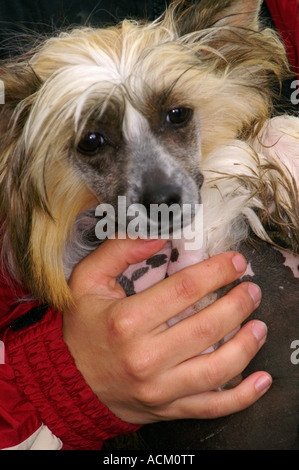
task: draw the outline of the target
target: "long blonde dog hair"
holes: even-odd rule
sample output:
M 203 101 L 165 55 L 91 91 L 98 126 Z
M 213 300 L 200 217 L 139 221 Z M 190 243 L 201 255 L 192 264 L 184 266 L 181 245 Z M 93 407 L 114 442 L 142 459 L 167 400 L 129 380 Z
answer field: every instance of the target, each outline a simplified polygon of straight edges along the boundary
M 202 164 L 215 149 L 236 139 L 250 143 L 260 132 L 273 110 L 273 91 L 279 89 L 282 80 L 289 72 L 285 51 L 276 34 L 258 21 L 261 0 L 230 0 L 220 1 L 202 0 L 199 5 L 189 1 L 174 1 L 162 17 L 151 23 L 127 20 L 116 26 L 101 29 L 82 27 L 61 33 L 36 45 L 31 51 L 1 64 L 1 79 L 5 86 L 5 103 L 0 110 L 0 210 L 2 242 L 1 256 L 3 264 L 14 279 L 24 284 L 34 297 L 63 311 L 70 307 L 72 300 L 64 273 L 63 263 L 65 246 L 72 236 L 74 223 L 78 215 L 100 202 L 72 163 L 71 157 L 86 122 L 97 109 L 100 114 L 110 99 L 121 94 L 125 106 L 127 101 L 138 104 L 146 116 L 150 105 L 148 95 L 168 92 L 185 97 L 185 104 L 191 103 L 200 116 L 201 136 L 201 154 L 198 164 Z M 117 176 L 111 176 L 112 186 Z

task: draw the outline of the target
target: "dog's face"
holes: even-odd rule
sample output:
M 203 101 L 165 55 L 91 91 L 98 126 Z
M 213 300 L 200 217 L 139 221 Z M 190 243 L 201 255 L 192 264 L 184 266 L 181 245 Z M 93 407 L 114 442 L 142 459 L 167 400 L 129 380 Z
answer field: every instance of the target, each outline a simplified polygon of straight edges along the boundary
M 219 2 L 204 0 L 199 3 L 176 1 L 162 19 L 151 24 L 139 24 L 127 21 L 116 27 L 105 29 L 79 28 L 48 40 L 19 61 L 3 66 L 1 77 L 5 84 L 6 102 L 2 109 L 0 123 L 2 134 L 0 167 L 1 215 L 13 244 L 14 256 L 24 279 L 26 273 L 30 288 L 41 298 L 48 292 L 61 292 L 50 297 L 50 302 L 59 307 L 63 304 L 67 289 L 62 292 L 63 272 L 62 262 L 64 245 L 71 233 L 75 218 L 81 212 L 100 203 L 112 204 L 116 209 L 118 196 L 126 196 L 128 206 L 134 203 L 142 204 L 147 208 L 152 204 L 188 204 L 193 206 L 200 201 L 200 190 L 203 180 L 200 169 L 201 162 L 212 149 L 238 137 L 250 137 L 256 128 L 269 114 L 271 77 L 281 75 L 285 57 L 283 48 L 272 33 L 259 31 L 258 18 L 260 0 L 228 0 Z M 273 46 L 277 52 L 273 58 Z
M 129 84 L 120 83 L 115 90 L 111 90 L 112 97 L 107 98 L 104 111 L 88 118 L 69 154 L 71 163 L 90 189 L 96 196 L 99 201 L 110 204 L 117 210 L 118 204 L 118 196 L 125 196 L 127 206 L 134 204 L 142 204 L 150 214 L 150 204 L 165 204 L 169 206 L 173 204 L 194 206 L 199 200 L 199 191 L 203 180 L 199 164 L 201 152 L 199 121 L 197 110 L 192 106 L 190 98 L 185 93 L 180 96 L 170 92 L 167 97 L 165 90 L 152 89 L 144 79 L 137 90 L 129 88 Z M 134 101 L 135 94 L 138 101 Z

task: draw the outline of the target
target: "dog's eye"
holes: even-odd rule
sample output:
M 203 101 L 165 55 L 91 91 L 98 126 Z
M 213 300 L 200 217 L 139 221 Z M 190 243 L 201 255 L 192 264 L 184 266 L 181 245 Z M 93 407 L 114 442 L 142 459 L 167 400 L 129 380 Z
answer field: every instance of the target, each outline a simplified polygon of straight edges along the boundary
M 97 133 L 88 133 L 81 139 L 77 147 L 79 152 L 85 154 L 85 155 L 94 156 L 98 151 L 106 142 L 104 137 L 101 134 Z
M 189 108 L 174 108 L 167 113 L 166 120 L 168 123 L 175 124 L 181 124 L 185 123 L 190 119 L 192 112 L 193 111 Z

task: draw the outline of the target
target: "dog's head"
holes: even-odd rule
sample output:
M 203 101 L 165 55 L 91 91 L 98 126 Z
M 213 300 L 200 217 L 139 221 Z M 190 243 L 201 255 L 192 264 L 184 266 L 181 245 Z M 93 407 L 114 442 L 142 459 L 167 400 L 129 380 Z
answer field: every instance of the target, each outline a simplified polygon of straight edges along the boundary
M 284 49 L 273 32 L 261 27 L 257 18 L 261 0 L 233 0 L 219 1 L 203 0 L 199 2 L 175 1 L 160 20 L 150 23 L 126 21 L 117 26 L 104 29 L 78 28 L 47 40 L 21 58 L 1 66 L 1 78 L 5 86 L 5 104 L 1 108 L 0 125 L 1 134 L 0 165 L 1 214 L 5 251 L 13 252 L 15 267 L 32 292 L 41 300 L 46 300 L 58 308 L 65 308 L 70 297 L 64 278 L 62 262 L 65 243 L 71 235 L 74 222 L 79 213 L 100 203 L 108 203 L 117 208 L 118 195 L 126 196 L 128 205 L 138 202 L 148 208 L 152 204 L 196 204 L 200 199 L 199 191 L 203 180 L 199 164 L 212 149 L 237 137 L 246 139 L 251 136 L 268 116 L 271 108 L 271 91 L 273 78 L 280 80 L 287 68 Z

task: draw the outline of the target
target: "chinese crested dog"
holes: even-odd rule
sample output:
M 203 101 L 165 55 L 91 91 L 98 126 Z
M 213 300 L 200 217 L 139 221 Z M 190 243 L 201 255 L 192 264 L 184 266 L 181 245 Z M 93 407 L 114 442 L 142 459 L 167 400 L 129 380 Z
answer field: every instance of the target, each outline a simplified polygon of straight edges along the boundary
M 72 300 L 67 281 L 75 264 L 99 243 L 94 235 L 96 223 L 95 208 L 103 202 L 117 209 L 118 196 L 126 196 L 126 208 L 136 203 L 148 208 L 153 204 L 203 206 L 203 241 L 199 250 L 184 253 L 182 241 L 173 242 L 178 254 L 175 260 L 171 257 L 171 272 L 220 252 L 233 249 L 242 252 L 251 266 L 244 279 L 254 279 L 263 289 L 263 303 L 256 314 L 270 325 L 268 343 L 251 367 L 264 367 L 278 380 L 270 392 L 249 410 L 232 417 L 207 423 L 158 424 L 151 435 L 151 427 L 145 428 L 153 447 L 157 437 L 169 435 L 165 426 L 176 426 L 176 437 L 171 442 L 171 448 L 255 448 L 283 448 L 294 444 L 298 424 L 299 374 L 290 360 L 292 340 L 299 339 L 299 260 L 299 119 L 293 116 L 274 116 L 276 96 L 284 79 L 291 76 L 284 48 L 277 35 L 259 21 L 260 0 L 190 1 L 173 1 L 162 17 L 151 23 L 126 20 L 119 25 L 100 29 L 79 27 L 43 41 L 21 56 L 0 65 L 0 77 L 5 87 L 5 103 L 0 110 L 0 169 L 1 255 L 2 264 L 13 281 L 23 284 L 33 297 L 62 311 L 70 307 Z M 132 293 L 139 291 L 130 273 L 124 273 L 123 279 L 133 282 Z M 271 418 L 271 433 L 265 426 Z M 289 379 L 288 385 L 283 384 L 283 376 Z

